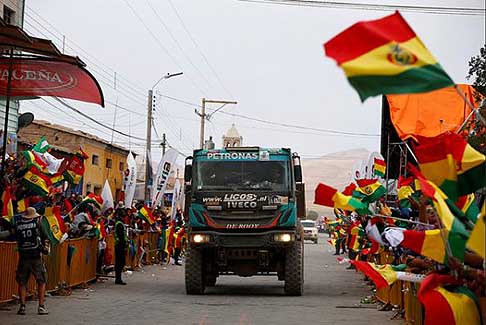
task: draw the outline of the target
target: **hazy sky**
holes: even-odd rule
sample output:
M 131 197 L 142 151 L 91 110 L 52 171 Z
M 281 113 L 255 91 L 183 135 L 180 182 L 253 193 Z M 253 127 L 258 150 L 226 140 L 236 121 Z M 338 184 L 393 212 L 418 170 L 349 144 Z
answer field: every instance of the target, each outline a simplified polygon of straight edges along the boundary
M 107 102 L 106 108 L 69 101 L 104 124 L 112 126 L 116 103 L 138 113 L 134 114 L 118 109 L 114 128 L 141 138 L 145 138 L 146 122 L 147 91 L 163 74 L 184 71 L 183 76 L 161 81 L 157 88 L 158 92 L 198 105 L 202 98 L 236 100 L 239 104 L 224 107 L 223 111 L 281 123 L 359 133 L 380 134 L 381 98 L 369 99 L 363 104 L 334 62 L 323 54 L 322 44 L 341 31 L 357 21 L 382 17 L 392 12 L 296 7 L 245 3 L 234 0 L 171 0 L 198 47 L 194 46 L 177 17 L 168 0 L 89 0 L 77 1 L 55 0 L 27 0 L 24 28 L 33 35 L 51 39 L 62 49 L 62 34 L 66 37 L 65 53 L 80 56 L 101 83 Z M 459 83 L 465 82 L 470 57 L 479 53 L 479 49 L 485 42 L 485 17 L 424 14 L 406 12 L 402 14 L 449 74 Z M 244 144 L 274 147 L 290 147 L 305 157 L 316 157 L 327 153 L 354 148 L 379 149 L 379 137 L 344 137 L 312 131 L 294 130 L 216 113 L 207 125 L 206 134 L 214 136 L 217 146 L 221 146 L 221 136 L 234 122 L 244 138 Z M 154 121 L 159 137 L 165 132 L 170 143 L 186 154 L 199 144 L 199 121 L 194 112 L 195 107 L 159 97 Z M 111 132 L 64 109 L 64 114 L 40 100 L 23 103 L 21 111 L 33 111 L 36 117 L 91 132 L 107 139 L 111 139 Z M 407 4 L 484 8 L 484 0 L 425 0 L 421 1 L 376 1 L 372 3 Z M 144 150 L 143 141 L 115 135 L 114 141 L 140 153 Z M 154 159 L 160 158 L 160 146 L 155 146 Z M 216 73 L 211 70 L 200 53 L 204 54 Z M 117 74 L 117 91 L 113 90 L 115 70 Z

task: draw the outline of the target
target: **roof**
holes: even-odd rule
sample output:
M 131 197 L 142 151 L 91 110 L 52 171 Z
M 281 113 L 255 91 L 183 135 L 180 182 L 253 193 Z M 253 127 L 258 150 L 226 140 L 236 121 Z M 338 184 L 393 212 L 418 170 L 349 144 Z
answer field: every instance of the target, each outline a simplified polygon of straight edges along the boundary
M 236 128 L 234 122 L 231 127 L 226 133 L 224 136 L 224 137 L 229 138 L 239 138 L 241 137 L 237 129 Z
M 49 128 L 78 136 L 98 142 L 102 143 L 108 146 L 124 151 L 129 152 L 129 150 L 122 146 L 116 144 L 112 144 L 112 143 L 106 140 L 92 134 L 79 130 L 77 130 L 60 125 L 51 123 L 47 121 L 43 120 L 33 120 L 32 124 Z

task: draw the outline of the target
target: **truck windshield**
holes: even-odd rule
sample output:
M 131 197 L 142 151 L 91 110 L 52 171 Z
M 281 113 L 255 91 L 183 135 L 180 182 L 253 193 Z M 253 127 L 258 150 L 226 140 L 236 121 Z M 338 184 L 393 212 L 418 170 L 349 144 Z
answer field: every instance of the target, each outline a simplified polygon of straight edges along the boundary
M 196 163 L 197 173 L 197 177 L 195 181 L 197 190 L 223 190 L 230 189 L 235 190 L 239 189 L 244 190 L 269 190 L 279 192 L 287 192 L 290 190 L 289 185 L 289 179 L 288 162 L 284 161 L 199 161 Z

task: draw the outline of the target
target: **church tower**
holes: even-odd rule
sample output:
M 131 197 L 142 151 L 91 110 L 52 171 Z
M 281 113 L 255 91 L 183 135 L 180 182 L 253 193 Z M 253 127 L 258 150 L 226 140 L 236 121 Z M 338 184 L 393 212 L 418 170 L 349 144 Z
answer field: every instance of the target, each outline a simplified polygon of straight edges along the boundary
M 243 138 L 240 135 L 235 126 L 235 124 L 232 124 L 231 128 L 227 131 L 225 135 L 223 135 L 223 148 L 232 147 L 238 147 L 242 146 L 242 142 Z

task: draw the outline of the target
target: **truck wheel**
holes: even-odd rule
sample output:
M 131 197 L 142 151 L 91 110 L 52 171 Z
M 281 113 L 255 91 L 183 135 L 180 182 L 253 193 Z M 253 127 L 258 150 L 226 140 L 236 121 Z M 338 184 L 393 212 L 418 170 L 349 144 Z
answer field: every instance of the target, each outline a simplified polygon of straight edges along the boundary
M 316 244 L 318 244 L 318 239 L 315 239 L 314 242 Z
M 189 246 L 186 252 L 185 269 L 185 279 L 186 293 L 192 295 L 199 295 L 204 293 L 205 287 L 204 279 L 203 274 L 203 269 L 202 256 L 201 251 L 190 247 Z
M 285 261 L 285 281 L 284 290 L 287 295 L 297 296 L 301 296 L 303 293 L 303 241 L 296 241 L 287 251 Z

